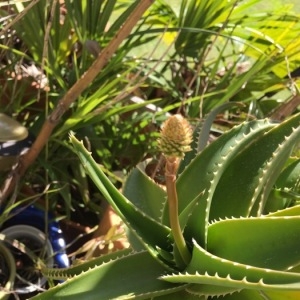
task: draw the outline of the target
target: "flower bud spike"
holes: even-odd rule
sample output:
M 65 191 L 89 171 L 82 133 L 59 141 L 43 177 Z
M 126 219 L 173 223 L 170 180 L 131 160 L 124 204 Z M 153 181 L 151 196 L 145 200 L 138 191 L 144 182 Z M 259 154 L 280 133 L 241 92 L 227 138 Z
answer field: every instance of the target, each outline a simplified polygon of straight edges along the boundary
M 159 141 L 159 147 L 166 159 L 165 176 L 167 193 L 169 208 L 169 213 L 170 225 L 175 243 L 178 250 L 183 261 L 187 266 L 190 261 L 191 256 L 184 239 L 182 231 L 180 227 L 178 211 L 178 199 L 176 187 L 176 176 L 180 161 L 180 159 L 184 157 L 185 153 L 191 150 L 190 145 L 192 141 L 192 130 L 187 120 L 180 115 L 176 114 L 165 121 L 162 127 L 161 134 Z
M 162 127 L 161 134 L 159 142 L 159 147 L 163 154 L 167 157 L 173 157 L 184 158 L 185 153 L 192 150 L 190 146 L 192 139 L 192 130 L 190 125 L 187 120 L 180 115 L 178 114 L 172 116 L 166 120 Z

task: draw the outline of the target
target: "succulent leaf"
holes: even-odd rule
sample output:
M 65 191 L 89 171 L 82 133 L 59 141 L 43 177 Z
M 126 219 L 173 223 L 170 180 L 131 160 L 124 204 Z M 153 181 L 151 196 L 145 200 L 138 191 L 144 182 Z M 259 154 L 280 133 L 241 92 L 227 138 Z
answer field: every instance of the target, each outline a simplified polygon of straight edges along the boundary
M 207 300 L 207 298 L 205 297 L 199 297 L 199 295 L 194 295 L 185 289 L 172 294 L 173 295 L 165 295 L 153 298 L 150 299 L 153 300 L 170 300 L 170 296 L 171 296 L 171 300 Z
M 123 193 L 125 197 L 129 200 L 137 207 L 146 214 L 156 220 L 161 222 L 163 208 L 166 204 L 166 193 L 164 189 L 158 185 L 152 180 L 144 173 L 140 170 L 136 168 L 128 176 L 123 188 Z M 139 189 L 136 188 L 138 185 Z
M 300 262 L 299 252 L 300 246 L 300 231 L 295 231 L 294 228 L 300 228 L 300 216 L 290 217 L 258 217 L 231 219 L 222 220 L 214 223 L 209 226 L 208 231 L 209 238 L 208 245 L 208 251 L 217 256 L 239 263 L 264 268 L 270 268 L 278 270 L 285 270 Z M 283 255 L 283 253 L 288 253 L 288 255 Z
M 276 182 L 276 187 L 279 188 L 291 189 L 295 191 L 295 192 L 299 192 L 300 190 L 299 173 L 300 175 L 300 159 L 294 159 L 294 161 L 287 166 L 281 173 Z
M 224 172 L 215 191 L 210 213 L 210 220 L 232 216 L 236 217 L 252 215 L 260 215 L 263 211 L 265 214 L 264 208 L 271 190 L 273 187 L 279 175 L 295 144 L 300 139 L 300 115 L 295 115 L 294 117 L 271 129 L 265 134 L 255 140 L 250 141 L 250 144 L 239 152 L 232 161 L 230 165 Z M 232 204 L 228 205 L 229 201 Z
M 171 282 L 184 282 L 209 285 L 213 286 L 215 285 L 228 288 L 245 289 L 276 290 L 299 290 L 300 286 L 300 274 L 255 267 L 249 265 L 241 264 L 215 256 L 208 252 L 200 246 L 195 243 L 191 262 L 184 273 L 175 274 L 162 276 L 162 279 Z
M 266 217 L 272 217 L 289 216 L 299 216 L 300 214 L 300 205 L 296 205 L 291 207 L 282 209 L 277 211 L 273 213 L 268 214 Z
M 158 279 L 165 271 L 164 267 L 146 251 L 138 253 L 135 253 L 116 259 L 104 263 L 98 266 L 98 265 L 67 280 L 63 283 L 47 291 L 32 298 L 33 300 L 78 299 L 99 299 L 103 300 L 118 299 L 148 299 L 156 296 L 173 293 L 181 290 L 187 285 L 183 284 L 175 285 Z
M 115 187 L 106 176 L 98 165 L 94 160 L 89 152 L 84 148 L 83 144 L 76 139 L 72 134 L 70 138 L 76 152 L 83 164 L 87 173 L 91 178 L 110 204 L 119 215 L 127 226 L 135 233 L 147 249 L 152 252 L 154 256 L 157 254 L 157 247 L 165 250 L 169 250 L 172 247 L 168 237 L 170 229 L 147 215 L 135 206 L 124 196 Z
M 71 278 L 94 267 L 99 266 L 103 264 L 112 260 L 121 258 L 122 257 L 133 253 L 133 250 L 131 248 L 127 248 L 116 252 L 109 253 L 93 259 L 79 263 L 73 265 L 67 268 L 50 268 L 42 267 L 41 271 L 43 275 L 49 278 L 56 280 L 65 280 L 69 278 Z
M 275 125 L 266 120 L 245 123 L 234 128 L 220 137 L 201 152 L 191 163 L 178 178 L 177 183 L 177 187 L 179 203 L 179 214 L 186 207 L 191 200 L 198 196 L 204 191 L 199 204 L 195 209 L 187 224 L 186 232 L 188 239 L 194 238 L 202 245 L 206 245 L 207 235 L 207 227 L 209 218 L 210 208 L 214 192 L 219 181 L 223 173 L 234 157 L 254 139 L 264 134 L 266 130 Z
M 240 291 L 240 290 L 234 287 L 228 287 L 211 285 L 199 284 L 193 284 L 186 288 L 188 292 L 194 295 L 205 297 L 205 299 L 216 297 L 216 298 L 223 297 L 221 298 L 222 300 L 225 295 L 232 295 L 232 294 Z

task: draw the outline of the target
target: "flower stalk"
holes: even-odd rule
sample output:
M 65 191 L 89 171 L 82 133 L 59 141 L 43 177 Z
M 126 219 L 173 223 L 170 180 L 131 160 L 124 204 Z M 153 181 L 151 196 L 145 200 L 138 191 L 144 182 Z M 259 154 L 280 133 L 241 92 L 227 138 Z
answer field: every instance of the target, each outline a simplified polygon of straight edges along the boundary
M 169 209 L 169 213 L 170 225 L 175 243 L 182 259 L 186 265 L 190 262 L 191 256 L 186 244 L 181 227 L 180 226 L 178 208 L 178 199 L 176 187 L 176 177 L 180 161 L 184 156 L 185 152 L 190 151 L 190 144 L 192 140 L 192 131 L 188 122 L 182 116 L 177 114 L 178 115 L 171 116 L 163 125 L 159 142 L 160 148 L 166 159 L 165 174 L 167 194 Z

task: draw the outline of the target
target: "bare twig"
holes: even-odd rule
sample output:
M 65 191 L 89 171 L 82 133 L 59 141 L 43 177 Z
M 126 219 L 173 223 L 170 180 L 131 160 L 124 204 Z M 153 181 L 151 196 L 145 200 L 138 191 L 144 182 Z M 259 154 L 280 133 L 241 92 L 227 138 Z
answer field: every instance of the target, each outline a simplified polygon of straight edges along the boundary
M 277 121 L 281 122 L 282 121 L 287 117 L 291 115 L 297 108 L 300 104 L 300 95 L 298 94 L 294 96 L 287 102 L 288 101 L 286 101 L 280 105 L 274 110 L 270 116 L 270 120 L 271 118 L 273 121 Z
M 48 140 L 51 134 L 63 115 L 68 109 L 70 106 L 78 97 L 91 83 L 107 63 L 124 39 L 127 38 L 133 28 L 147 9 L 153 4 L 154 0 L 141 0 L 140 2 L 126 20 L 114 37 L 103 51 L 100 52 L 97 58 L 91 66 L 86 72 L 67 92 L 46 120 L 43 125 L 33 145 L 25 155 L 21 157 L 18 165 L 11 175 L 9 184 L 4 184 L 4 186 L 0 192 L 0 204 L 2 204 L 14 188 L 17 178 L 25 173 L 29 166 L 34 162 Z

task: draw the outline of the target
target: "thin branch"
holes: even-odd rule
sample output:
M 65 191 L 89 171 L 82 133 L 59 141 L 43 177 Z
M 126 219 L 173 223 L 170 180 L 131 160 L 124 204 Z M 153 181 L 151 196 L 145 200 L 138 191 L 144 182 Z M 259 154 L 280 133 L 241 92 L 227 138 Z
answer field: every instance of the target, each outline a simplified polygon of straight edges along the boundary
M 284 102 L 275 109 L 270 116 L 270 119 L 274 121 L 278 121 L 280 122 L 284 120 L 286 118 L 294 113 L 299 105 L 300 105 L 300 95 L 298 94 L 294 96 L 288 101 L 286 101 Z

